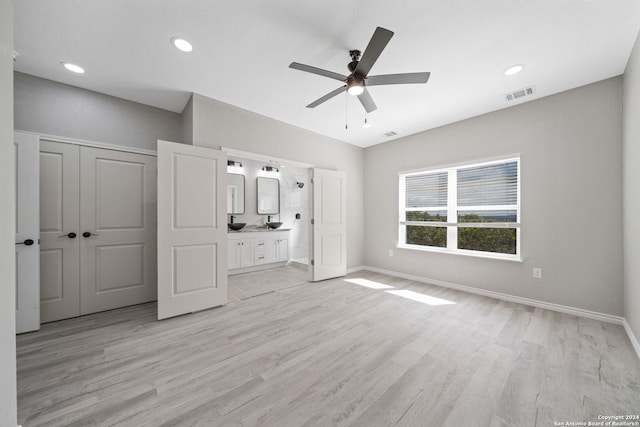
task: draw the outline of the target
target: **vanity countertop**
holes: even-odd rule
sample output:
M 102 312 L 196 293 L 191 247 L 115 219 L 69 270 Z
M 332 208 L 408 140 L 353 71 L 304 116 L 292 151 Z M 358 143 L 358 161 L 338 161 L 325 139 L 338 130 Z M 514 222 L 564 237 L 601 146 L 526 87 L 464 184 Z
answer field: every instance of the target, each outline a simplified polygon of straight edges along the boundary
M 292 229 L 288 228 L 280 228 L 274 229 L 263 227 L 250 227 L 248 226 L 240 230 L 227 230 L 229 234 L 247 233 L 254 232 L 272 232 L 285 231 L 289 231 Z

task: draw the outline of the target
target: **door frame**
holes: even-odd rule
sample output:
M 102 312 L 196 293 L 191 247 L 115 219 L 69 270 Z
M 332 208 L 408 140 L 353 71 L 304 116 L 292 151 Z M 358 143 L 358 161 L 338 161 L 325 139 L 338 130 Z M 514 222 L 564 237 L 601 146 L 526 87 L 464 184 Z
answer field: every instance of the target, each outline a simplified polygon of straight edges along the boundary
M 155 156 L 157 157 L 157 151 L 119 145 L 80 139 L 35 132 L 26 131 L 18 129 L 15 129 L 16 132 L 21 132 L 34 134 L 38 136 L 39 140 L 44 140 L 61 143 L 83 146 L 106 149 L 116 151 Z
M 37 134 L 29 132 L 14 131 L 14 136 L 16 179 L 15 185 L 16 191 L 16 227 L 15 233 L 16 241 L 16 271 L 15 275 L 16 287 L 16 333 L 23 333 L 39 330 L 41 325 L 40 304 L 40 231 L 39 219 L 40 211 L 39 202 L 40 142 Z M 18 240 L 31 239 L 34 243 L 28 246 L 19 246 Z M 28 224 L 25 231 L 25 224 L 22 219 Z M 26 159 L 30 163 L 23 163 Z M 25 159 L 21 157 L 27 155 Z

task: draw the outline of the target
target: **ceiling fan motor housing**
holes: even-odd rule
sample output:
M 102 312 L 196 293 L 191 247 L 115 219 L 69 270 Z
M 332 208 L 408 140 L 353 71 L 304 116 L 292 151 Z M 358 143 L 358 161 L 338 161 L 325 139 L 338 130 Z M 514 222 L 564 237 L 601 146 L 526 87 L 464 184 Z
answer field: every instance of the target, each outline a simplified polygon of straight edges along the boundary
M 359 50 L 352 50 L 348 52 L 352 60 L 353 61 L 348 64 L 348 68 L 351 73 L 353 73 L 357 66 L 360 59 L 361 53 Z
M 349 76 L 347 80 L 347 87 L 350 87 L 355 85 L 358 86 L 364 86 L 364 77 L 358 74 L 354 74 L 350 76 Z

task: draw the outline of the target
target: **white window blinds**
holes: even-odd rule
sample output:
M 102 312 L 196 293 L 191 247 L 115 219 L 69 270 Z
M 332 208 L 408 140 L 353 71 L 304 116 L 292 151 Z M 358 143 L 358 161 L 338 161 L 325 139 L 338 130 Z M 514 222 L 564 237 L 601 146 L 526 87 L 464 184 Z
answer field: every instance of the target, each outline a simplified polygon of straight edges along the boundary
M 406 177 L 406 208 L 415 208 L 438 207 L 447 206 L 447 200 L 448 178 L 447 172 L 438 172 L 416 175 L 411 175 Z
M 457 202 L 458 206 L 513 206 L 517 205 L 518 199 L 518 164 L 515 160 L 507 163 L 484 165 L 458 169 L 457 174 Z

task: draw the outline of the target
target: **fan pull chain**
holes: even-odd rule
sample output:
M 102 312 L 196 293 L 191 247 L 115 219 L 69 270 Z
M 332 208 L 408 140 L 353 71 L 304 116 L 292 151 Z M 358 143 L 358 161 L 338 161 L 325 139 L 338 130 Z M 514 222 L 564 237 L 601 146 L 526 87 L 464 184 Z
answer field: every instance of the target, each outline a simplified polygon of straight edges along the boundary
M 348 93 L 345 89 L 345 129 L 348 130 L 348 107 Z

